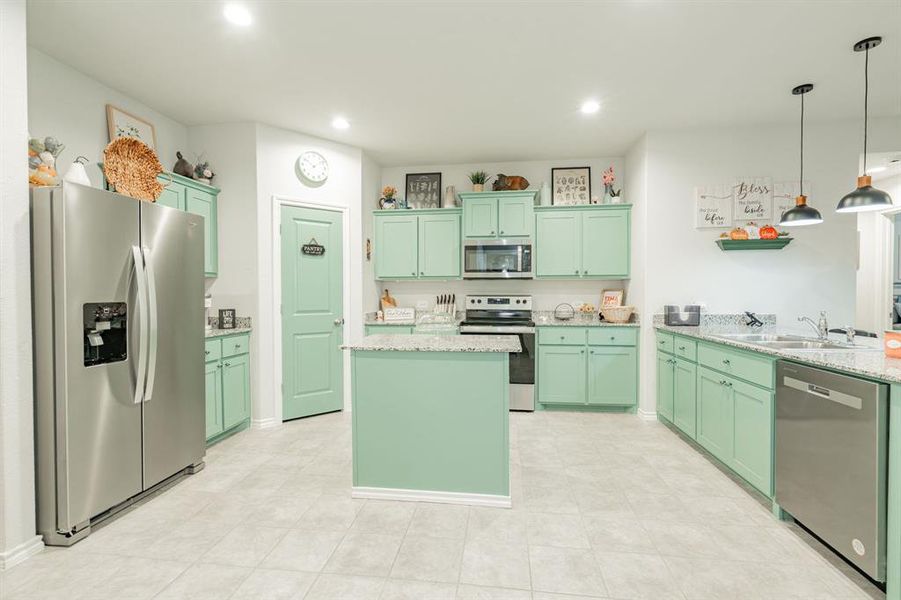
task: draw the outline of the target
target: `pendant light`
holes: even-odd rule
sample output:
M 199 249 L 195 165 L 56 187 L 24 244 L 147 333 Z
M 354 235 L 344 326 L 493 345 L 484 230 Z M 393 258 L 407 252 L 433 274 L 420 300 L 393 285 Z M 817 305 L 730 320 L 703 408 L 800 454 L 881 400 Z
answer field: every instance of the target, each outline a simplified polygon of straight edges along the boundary
M 836 211 L 845 213 L 882 210 L 892 206 L 892 200 L 888 193 L 872 187 L 872 179 L 866 172 L 867 149 L 868 92 L 868 63 L 869 51 L 882 43 L 882 37 L 872 37 L 860 41 L 853 46 L 854 52 L 865 52 L 865 82 L 864 105 L 864 136 L 863 175 L 858 177 L 857 189 L 844 196 L 838 204 Z
M 801 102 L 800 125 L 800 163 L 799 194 L 796 198 L 796 206 L 786 211 L 781 215 L 780 226 L 787 227 L 801 226 L 818 224 L 823 222 L 820 212 L 814 208 L 807 205 L 807 198 L 803 192 L 803 170 L 804 164 L 803 160 L 804 142 L 804 95 L 812 91 L 814 85 L 809 83 L 797 86 L 792 89 L 792 94 L 800 96 Z

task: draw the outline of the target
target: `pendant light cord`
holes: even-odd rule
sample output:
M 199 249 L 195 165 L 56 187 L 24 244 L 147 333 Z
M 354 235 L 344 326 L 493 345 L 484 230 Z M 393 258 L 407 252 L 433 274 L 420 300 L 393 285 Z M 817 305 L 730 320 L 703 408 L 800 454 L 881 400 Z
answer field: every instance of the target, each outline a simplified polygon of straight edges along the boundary
M 865 86 L 864 103 L 865 107 L 864 122 L 864 146 L 863 169 L 863 175 L 867 176 L 867 146 L 868 124 L 868 67 L 869 47 L 866 48 L 865 55 Z
M 801 97 L 801 112 L 800 135 L 800 168 L 799 191 L 799 195 L 803 195 L 803 177 L 804 163 L 803 159 L 804 153 L 804 95 L 802 92 Z

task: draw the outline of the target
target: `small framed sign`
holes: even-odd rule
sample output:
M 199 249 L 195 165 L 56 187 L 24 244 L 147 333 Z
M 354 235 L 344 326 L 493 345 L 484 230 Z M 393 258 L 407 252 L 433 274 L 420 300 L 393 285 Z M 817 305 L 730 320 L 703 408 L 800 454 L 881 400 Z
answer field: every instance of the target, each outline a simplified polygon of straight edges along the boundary
M 601 303 L 602 308 L 618 307 L 623 305 L 624 289 L 612 289 L 610 290 L 604 290 L 602 294 Z
M 584 205 L 590 203 L 591 193 L 590 167 L 552 168 L 552 205 Z
M 741 177 L 736 179 L 733 189 L 734 204 L 733 209 L 733 221 L 766 221 L 770 219 L 772 213 L 773 197 L 773 186 L 771 177 Z
M 732 228 L 732 208 L 733 200 L 731 187 L 722 185 L 709 185 L 695 187 L 695 201 L 696 207 L 695 228 Z
M 235 309 L 221 309 L 218 311 L 219 315 L 219 329 L 235 329 L 236 325 L 236 313 Z
M 405 199 L 406 203 L 409 208 L 440 208 L 442 173 L 414 173 L 412 174 L 406 174 L 406 194 Z
M 325 251 L 325 247 L 318 243 L 315 238 L 311 238 L 310 242 L 301 246 L 301 250 L 304 255 L 311 256 L 320 256 L 324 255 Z

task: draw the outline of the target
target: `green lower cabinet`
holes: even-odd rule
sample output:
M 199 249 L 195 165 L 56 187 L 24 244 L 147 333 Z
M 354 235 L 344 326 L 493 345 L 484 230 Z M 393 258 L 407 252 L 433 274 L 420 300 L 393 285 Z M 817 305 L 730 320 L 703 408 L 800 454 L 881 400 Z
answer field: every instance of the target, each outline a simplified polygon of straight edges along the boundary
M 732 460 L 729 465 L 733 470 L 766 495 L 773 496 L 773 426 L 774 396 L 773 392 L 735 380 L 728 381 L 732 396 L 734 421 L 733 434 L 733 451 Z
M 613 405 L 620 406 L 635 405 L 637 398 L 637 371 L 638 367 L 636 347 L 598 346 L 588 346 L 588 389 L 587 404 L 592 405 Z
M 673 367 L 673 412 L 672 423 L 684 433 L 692 439 L 696 439 L 696 388 L 697 366 L 692 362 L 676 357 Z
M 544 404 L 585 404 L 586 394 L 586 355 L 584 346 L 539 346 L 538 353 L 538 371 L 539 401 Z
M 704 367 L 699 367 L 697 378 L 697 438 L 698 443 L 727 465 L 731 463 L 733 443 L 733 433 L 734 417 L 732 395 L 726 377 L 721 374 Z
M 206 428 L 206 438 L 208 439 L 215 436 L 224 431 L 222 412 L 222 394 L 220 370 L 220 361 L 206 362 L 205 377 Z
M 249 365 L 248 355 L 240 355 L 222 359 L 222 381 L 223 417 L 224 427 L 227 429 L 242 422 L 250 417 Z
M 657 414 L 670 422 L 673 422 L 674 406 L 674 393 L 673 388 L 675 359 L 669 354 L 657 351 Z

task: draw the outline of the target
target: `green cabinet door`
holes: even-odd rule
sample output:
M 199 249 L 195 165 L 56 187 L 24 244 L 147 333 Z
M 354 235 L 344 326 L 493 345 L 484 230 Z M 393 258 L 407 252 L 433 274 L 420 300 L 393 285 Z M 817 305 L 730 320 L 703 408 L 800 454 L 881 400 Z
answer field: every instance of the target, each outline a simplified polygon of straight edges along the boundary
M 586 400 L 585 388 L 586 384 L 586 355 L 584 346 L 539 346 L 538 355 L 538 401 L 544 404 L 585 404 Z
M 609 278 L 625 278 L 629 276 L 630 237 L 630 213 L 629 209 L 612 210 L 587 210 L 582 213 L 582 273 L 582 277 Z
M 464 200 L 464 237 L 471 238 L 497 237 L 498 198 L 494 197 L 486 197 L 484 198 L 468 198 Z
M 400 213 L 388 215 L 377 215 L 375 222 L 375 236 L 376 240 L 375 257 L 375 274 L 377 279 L 409 279 L 417 277 L 418 267 L 418 216 Z
M 635 405 L 637 400 L 637 363 L 636 348 L 632 347 L 598 346 L 588 346 L 588 389 L 587 404 L 592 405 L 606 405 L 629 406 Z
M 725 376 L 704 367 L 699 367 L 697 377 L 697 391 L 696 440 L 708 451 L 727 465 L 732 463 L 733 429 L 734 420 L 732 394 Z
M 220 371 L 221 362 L 219 360 L 206 363 L 205 374 L 206 438 L 208 439 L 220 433 L 224 430 L 222 409 L 222 393 Z
M 222 359 L 222 376 L 223 422 L 224 428 L 227 429 L 250 417 L 250 392 L 249 369 L 249 355 L 245 354 Z
M 581 272 L 581 215 L 579 211 L 563 210 L 558 212 L 554 211 L 541 212 L 536 217 L 536 240 L 535 244 L 536 270 L 536 277 L 578 277 Z
M 217 276 L 218 264 L 218 237 L 216 196 L 208 192 L 192 188 L 186 188 L 185 211 L 204 217 L 205 261 L 204 265 L 205 275 L 209 277 Z
M 532 231 L 534 194 L 530 193 L 527 197 L 501 197 L 498 201 L 498 235 L 504 237 L 529 237 Z
M 170 183 L 168 177 L 160 176 L 159 179 L 162 183 L 167 184 L 158 198 L 155 203 L 184 211 L 186 204 L 186 188 L 182 185 L 173 181 Z
M 657 356 L 657 414 L 670 422 L 673 422 L 674 399 L 673 395 L 674 365 L 675 361 L 672 356 L 658 351 Z
M 460 233 L 461 217 L 459 213 L 453 214 L 424 214 L 419 216 L 418 231 L 419 236 L 418 253 L 418 272 L 420 277 L 449 279 L 461 277 L 461 242 Z
M 734 417 L 733 426 L 733 443 L 732 460 L 729 466 L 738 474 L 766 495 L 772 498 L 773 492 L 773 418 L 774 396 L 772 392 L 728 377 L 727 385 L 731 391 Z
M 693 440 L 696 436 L 696 384 L 697 368 L 695 364 L 680 358 L 675 358 L 673 384 L 673 424 Z

